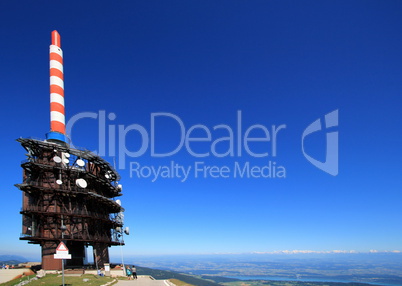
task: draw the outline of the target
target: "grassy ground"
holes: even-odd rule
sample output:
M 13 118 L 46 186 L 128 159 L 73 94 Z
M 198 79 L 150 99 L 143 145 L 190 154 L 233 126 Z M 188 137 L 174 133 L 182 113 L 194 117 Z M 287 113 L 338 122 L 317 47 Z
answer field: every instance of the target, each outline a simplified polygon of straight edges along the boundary
M 65 286 L 99 286 L 107 283 L 115 279 L 108 277 L 101 277 L 93 275 L 87 274 L 88 275 L 76 276 L 65 276 Z M 33 281 L 28 284 L 30 286 L 58 286 L 62 285 L 62 276 L 60 275 L 50 274 L 40 279 Z M 0 284 L 0 286 L 12 286 L 17 284 L 23 280 L 19 279 L 16 279 L 14 280 Z M 84 283 L 83 279 L 88 279 L 90 280 Z M 28 278 L 23 278 L 24 281 Z M 35 276 L 30 276 L 33 277 Z
M 4 283 L 0 283 L 0 286 L 12 286 L 20 283 L 20 282 L 28 280 L 35 277 L 36 276 L 33 272 L 31 275 L 17 278 L 18 279 L 14 279 L 10 281 Z
M 186 283 L 186 282 L 181 281 L 177 279 L 170 279 L 168 280 L 178 286 L 194 286 L 194 285 Z

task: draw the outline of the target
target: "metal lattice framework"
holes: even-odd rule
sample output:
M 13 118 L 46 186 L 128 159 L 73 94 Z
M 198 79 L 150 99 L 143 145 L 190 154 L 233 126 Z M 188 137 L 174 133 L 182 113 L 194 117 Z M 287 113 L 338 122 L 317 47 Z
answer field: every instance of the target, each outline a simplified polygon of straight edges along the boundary
M 51 256 L 52 252 L 62 239 L 73 249 L 71 264 L 82 265 L 85 246 L 91 245 L 99 251 L 94 257 L 100 265 L 108 261 L 108 247 L 114 245 L 120 245 L 124 244 L 120 237 L 122 226 L 121 214 L 124 210 L 114 198 L 122 195 L 121 186 L 117 182 L 120 178 L 117 172 L 105 160 L 89 151 L 70 148 L 56 143 L 31 139 L 21 138 L 17 140 L 27 151 L 27 160 L 22 161 L 23 175 L 23 183 L 15 185 L 23 192 L 23 206 L 21 212 L 23 216 L 23 231 L 20 239 L 42 245 L 42 267 L 46 269 L 57 268 Z M 85 186 L 78 184 L 78 180 L 85 180 Z M 65 230 L 60 229 L 62 225 L 66 226 Z M 55 160 L 56 156 L 60 160 Z

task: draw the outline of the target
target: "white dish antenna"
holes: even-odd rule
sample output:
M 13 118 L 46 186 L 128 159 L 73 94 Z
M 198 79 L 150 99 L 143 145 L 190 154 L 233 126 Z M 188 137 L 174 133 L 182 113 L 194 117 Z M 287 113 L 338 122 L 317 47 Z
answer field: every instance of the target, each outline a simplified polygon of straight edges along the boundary
M 68 153 L 64 153 L 64 155 L 66 158 L 70 158 L 70 154 Z
M 116 200 L 116 202 L 120 207 L 121 205 L 121 200 L 117 199 L 119 200 Z
M 62 159 L 58 156 L 54 156 L 53 159 L 53 161 L 57 163 L 61 163 L 62 161 Z
M 125 227 L 124 232 L 127 236 L 128 235 L 130 234 L 129 227 Z
M 122 228 L 120 227 L 116 227 L 116 231 L 120 233 L 122 232 Z
M 109 174 L 105 174 L 105 177 L 108 179 L 110 179 L 110 175 Z
M 80 188 L 85 189 L 87 187 L 87 183 L 86 180 L 85 180 L 81 178 L 76 180 L 76 185 Z
M 56 183 L 59 185 L 63 184 L 62 183 L 62 180 L 58 179 L 57 181 L 56 179 Z
M 85 162 L 81 159 L 78 159 L 76 162 L 76 164 L 80 167 L 84 167 L 85 166 Z
M 65 158 L 63 159 L 63 163 L 68 164 L 69 164 L 69 159 Z
M 119 190 L 122 190 L 122 185 L 120 184 L 118 184 L 117 187 Z

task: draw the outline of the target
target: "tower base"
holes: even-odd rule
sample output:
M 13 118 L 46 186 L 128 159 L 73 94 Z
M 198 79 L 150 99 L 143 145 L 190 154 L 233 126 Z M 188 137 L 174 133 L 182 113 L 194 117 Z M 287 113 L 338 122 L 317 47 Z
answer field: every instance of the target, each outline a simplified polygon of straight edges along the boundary
M 58 243 L 54 242 L 44 242 L 41 244 L 42 252 L 42 269 L 47 270 L 61 270 L 62 268 L 62 260 L 60 259 L 54 259 L 54 254 L 56 253 L 56 249 L 58 245 Z
M 42 250 L 42 269 L 47 270 L 62 270 L 62 259 L 55 259 L 54 255 L 59 242 L 45 242 L 41 244 Z M 71 255 L 72 259 L 65 259 L 65 267 L 70 268 L 81 268 L 84 266 L 85 256 L 85 245 L 83 242 L 67 241 L 66 245 Z
M 95 243 L 93 246 L 94 254 L 93 252 L 94 257 L 94 261 L 95 265 L 97 265 L 98 268 L 104 267 L 105 262 L 106 263 L 109 263 L 109 258 L 108 245 L 104 243 Z

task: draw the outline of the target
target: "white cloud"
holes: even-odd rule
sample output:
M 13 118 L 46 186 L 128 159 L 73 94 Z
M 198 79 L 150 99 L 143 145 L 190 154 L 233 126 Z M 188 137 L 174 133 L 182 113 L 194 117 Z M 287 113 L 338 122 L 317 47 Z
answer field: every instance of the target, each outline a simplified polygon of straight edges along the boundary
M 368 252 L 362 252 L 354 250 L 331 250 L 325 251 L 305 250 L 279 250 L 281 251 L 261 252 L 251 252 L 254 254 L 345 254 L 366 253 L 401 253 L 402 251 L 398 250 L 389 250 L 383 251 L 375 250 L 371 250 Z

